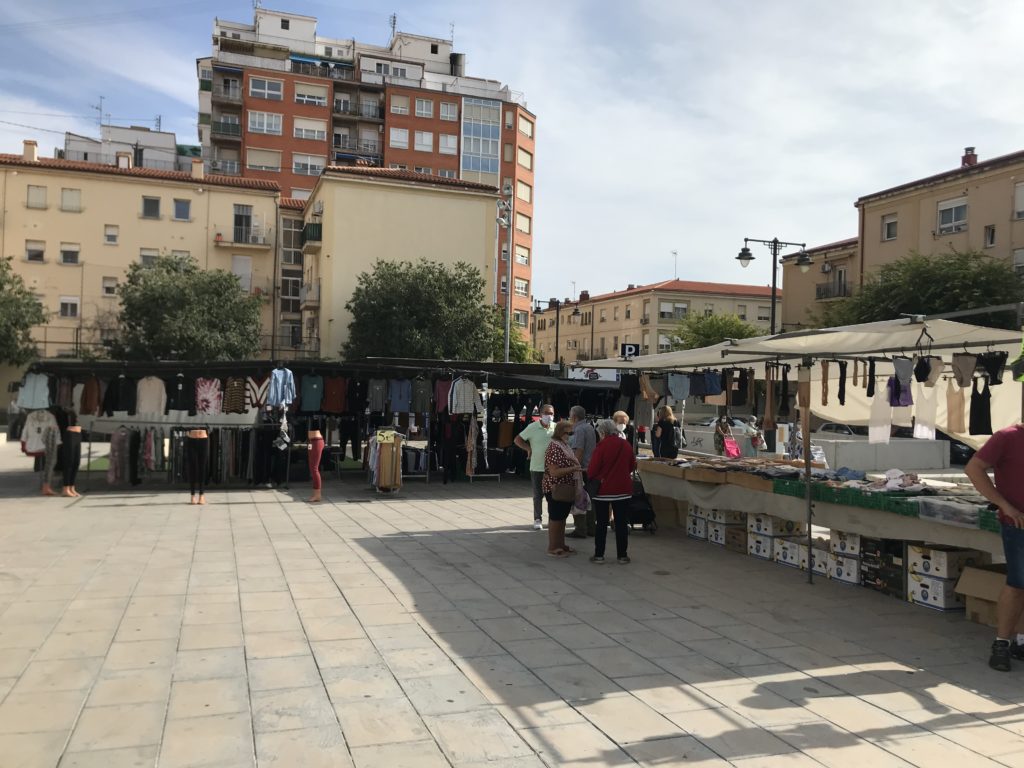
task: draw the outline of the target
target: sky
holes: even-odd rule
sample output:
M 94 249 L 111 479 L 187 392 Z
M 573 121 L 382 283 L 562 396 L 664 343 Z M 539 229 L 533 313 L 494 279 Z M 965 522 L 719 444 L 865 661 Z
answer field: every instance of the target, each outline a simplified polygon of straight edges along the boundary
M 755 261 L 745 270 L 734 259 L 745 237 L 822 244 L 857 235 L 856 198 L 897 184 L 957 167 L 965 146 L 975 146 L 981 160 L 1024 149 L 1016 77 L 1016 49 L 1024 34 L 1024 3 L 1009 0 L 865 0 L 849 4 L 812 0 L 633 0 L 627 3 L 590 0 L 502 3 L 456 0 L 394 0 L 388 5 L 357 1 L 273 0 L 264 6 L 318 17 L 320 35 L 386 45 L 394 12 L 401 31 L 449 38 L 452 23 L 456 50 L 467 54 L 467 74 L 501 80 L 524 95 L 537 120 L 533 295 L 538 299 L 574 297 L 581 289 L 595 294 L 672 278 L 769 285 L 772 261 L 766 247 L 752 245 Z M 0 32 L 0 152 L 20 152 L 22 139 L 35 138 L 46 155 L 63 142 L 63 130 L 97 136 L 98 103 L 114 124 L 152 124 L 155 116 L 184 143 L 197 143 L 195 58 L 209 54 L 213 18 L 252 22 L 252 4 L 243 0 L 75 0 L 4 1 Z

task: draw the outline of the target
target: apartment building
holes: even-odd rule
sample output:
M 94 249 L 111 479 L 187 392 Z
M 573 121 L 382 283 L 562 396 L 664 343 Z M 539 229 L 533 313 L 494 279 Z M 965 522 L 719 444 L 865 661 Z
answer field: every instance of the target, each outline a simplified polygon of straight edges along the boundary
M 782 258 L 785 295 L 782 314 L 787 328 L 809 324 L 821 303 L 851 295 L 863 281 L 880 267 L 915 251 L 925 254 L 973 250 L 1012 262 L 1018 272 L 1024 273 L 1024 150 L 980 162 L 973 146 L 965 148 L 959 167 L 860 197 L 855 203 L 858 213 L 858 237 L 808 251 L 813 262 L 805 273 L 796 264 L 797 253 Z
M 115 165 L 118 153 L 131 153 L 133 167 L 191 172 L 192 158 L 201 157 L 201 148 L 196 145 L 179 144 L 175 133 L 150 129 L 146 127 L 101 124 L 99 138 L 66 132 L 63 149 L 56 149 L 54 156 L 59 159 L 73 160 L 110 165 Z
M 11 257 L 14 270 L 39 298 L 51 319 L 32 332 L 43 356 L 82 355 L 84 351 L 100 352 L 116 332 L 117 287 L 132 263 L 145 263 L 159 255 L 193 256 L 203 268 L 229 270 L 238 275 L 244 290 L 273 297 L 275 281 L 275 232 L 279 192 L 275 181 L 206 175 L 201 159 L 196 159 L 189 173 L 133 167 L 131 153 L 121 153 L 114 165 L 38 157 L 37 143 L 25 140 L 22 154 L 0 154 L 0 256 Z M 263 314 L 264 342 L 267 346 L 277 320 L 274 303 L 267 301 Z
M 425 175 L 398 169 L 331 166 L 318 179 L 309 200 L 305 204 L 302 243 L 303 278 L 298 303 L 301 310 L 302 334 L 318 346 L 323 357 L 336 358 L 348 336 L 351 314 L 345 307 L 356 287 L 359 274 L 370 271 L 376 261 L 408 261 L 422 258 L 451 265 L 462 261 L 478 268 L 487 281 L 486 294 L 492 296 L 494 288 L 497 190 L 491 186 L 470 181 Z M 393 226 L 393 212 L 399 210 L 403 226 Z M 403 307 L 396 304 L 392 311 L 401 312 Z
M 500 232 L 498 246 L 508 283 L 508 258 L 512 258 L 512 287 L 502 283 L 493 294 L 501 306 L 511 296 L 515 322 L 524 332 L 529 322 L 533 251 L 533 209 L 536 118 L 527 108 L 522 96 L 498 81 L 466 76 L 466 55 L 453 51 L 452 41 L 396 31 L 386 47 L 318 35 L 315 17 L 256 8 L 252 24 L 214 20 L 211 56 L 197 60 L 199 84 L 199 139 L 212 172 L 277 181 L 286 197 L 307 200 L 326 166 L 375 166 L 511 189 L 515 210 L 509 230 Z
M 549 300 L 546 307 L 536 307 L 531 328 L 532 344 L 545 362 L 572 362 L 618 356 L 621 343 L 639 344 L 642 355 L 665 352 L 672 348 L 673 331 L 681 320 L 694 313 L 704 316 L 734 315 L 768 332 L 771 311 L 771 287 L 764 286 L 712 283 L 674 279 L 647 285 L 630 285 L 624 290 L 591 297 L 588 291 L 581 291 L 577 300 Z

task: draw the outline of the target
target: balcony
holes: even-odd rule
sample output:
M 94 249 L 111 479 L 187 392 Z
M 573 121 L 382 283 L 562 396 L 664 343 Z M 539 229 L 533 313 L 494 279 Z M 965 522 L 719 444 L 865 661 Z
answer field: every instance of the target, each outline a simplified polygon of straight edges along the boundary
M 677 322 L 686 318 L 688 314 L 687 310 L 680 310 L 682 309 L 671 312 L 659 312 L 658 321 Z
M 374 120 L 383 120 L 384 116 L 384 111 L 382 106 L 376 103 L 358 102 L 348 99 L 335 98 L 333 111 L 336 116 L 343 117 L 350 117 Z
M 240 161 L 236 160 L 231 160 L 213 159 L 208 162 L 208 170 L 211 174 L 215 174 L 232 176 L 236 176 L 240 175 Z
M 216 247 L 227 247 L 235 249 L 257 249 L 262 250 L 271 248 L 273 244 L 271 230 L 260 227 L 240 227 L 229 228 L 225 233 L 217 232 L 214 239 Z
M 241 126 L 239 122 L 224 121 L 211 121 L 211 137 L 219 139 L 224 139 L 232 141 L 240 141 L 241 137 Z
M 643 325 L 648 325 L 650 322 L 650 317 L 648 316 L 642 316 L 640 319 L 640 324 Z
M 305 283 L 300 289 L 300 310 L 313 309 L 319 307 L 320 301 L 320 288 L 319 283 Z
M 322 236 L 322 223 L 316 222 L 313 222 L 304 224 L 302 237 L 303 253 L 315 252 L 320 250 Z
M 242 100 L 241 88 L 237 85 L 230 85 L 224 82 L 215 84 L 218 86 L 212 89 L 212 99 L 213 103 L 241 104 Z
M 816 284 L 816 300 L 824 300 L 840 298 L 844 298 L 852 296 L 852 285 L 845 282 L 840 283 L 830 282 Z
M 352 67 L 339 64 L 335 64 L 331 66 L 326 63 L 316 64 L 305 62 L 294 61 L 290 61 L 292 73 L 341 81 L 355 81 L 355 75 Z
M 347 136 L 339 136 L 335 135 L 333 147 L 336 160 L 344 160 L 344 156 L 350 156 L 357 155 L 361 157 L 375 158 L 379 159 L 381 154 L 381 142 L 374 139 L 359 139 Z
M 203 78 L 199 80 L 199 91 L 212 91 L 212 80 Z

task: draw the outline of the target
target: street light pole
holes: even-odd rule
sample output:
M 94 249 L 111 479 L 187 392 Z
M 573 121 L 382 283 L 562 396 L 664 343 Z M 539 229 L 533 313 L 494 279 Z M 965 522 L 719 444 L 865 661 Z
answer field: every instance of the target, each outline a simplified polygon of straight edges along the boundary
M 804 252 L 806 243 L 800 243 L 781 241 L 776 237 L 770 240 L 751 238 L 744 238 L 744 245 L 736 259 L 740 262 L 742 267 L 747 267 L 754 258 L 748 246 L 749 241 L 767 245 L 772 255 L 772 286 L 770 320 L 770 332 L 773 336 L 776 332 L 777 279 L 778 275 L 778 256 L 783 246 L 794 247 L 800 247 L 802 253 L 798 260 L 801 270 L 806 271 L 803 267 L 811 262 Z
M 506 281 L 505 304 L 504 351 L 504 362 L 508 363 L 510 359 L 510 343 L 512 308 L 513 281 L 512 270 L 512 238 L 514 214 L 514 197 L 511 183 L 507 183 L 502 189 L 503 199 L 498 201 L 499 214 L 497 218 L 498 225 L 506 230 Z

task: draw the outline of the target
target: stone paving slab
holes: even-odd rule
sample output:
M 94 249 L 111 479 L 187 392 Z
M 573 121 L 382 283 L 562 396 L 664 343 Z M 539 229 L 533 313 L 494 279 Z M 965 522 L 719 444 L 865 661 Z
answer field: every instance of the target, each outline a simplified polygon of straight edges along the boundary
M 545 533 L 532 531 L 529 486 L 516 480 L 455 485 L 410 484 L 397 496 L 373 495 L 356 479 L 328 482 L 321 506 L 303 502 L 304 491 L 213 489 L 207 507 L 190 507 L 182 492 L 150 487 L 106 490 L 75 499 L 34 497 L 35 479 L 8 445 L 0 445 L 0 768 L 340 766 L 434 768 L 643 765 L 760 768 L 816 766 L 1024 766 L 1024 668 L 1004 676 L 985 666 L 991 630 L 857 588 L 821 581 L 809 586 L 803 573 L 687 539 L 672 530 L 631 535 L 631 566 L 588 564 L 585 541 L 578 557 L 556 561 L 544 555 Z

